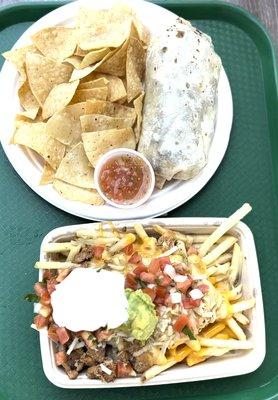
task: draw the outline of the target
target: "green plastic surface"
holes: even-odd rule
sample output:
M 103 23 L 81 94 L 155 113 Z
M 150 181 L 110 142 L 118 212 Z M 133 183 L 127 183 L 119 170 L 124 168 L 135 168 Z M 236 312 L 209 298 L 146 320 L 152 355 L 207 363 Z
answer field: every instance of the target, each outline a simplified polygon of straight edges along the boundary
M 57 388 L 47 381 L 42 370 L 37 332 L 30 329 L 32 317 L 32 305 L 23 301 L 23 295 L 30 291 L 38 273 L 32 268 L 39 255 L 39 248 L 42 237 L 53 228 L 85 221 L 65 213 L 50 205 L 29 189 L 15 172 L 1 149 L 0 154 L 0 199 L 1 203 L 0 258 L 0 400 L 75 400 L 104 399 L 119 400 L 132 398 L 136 399 L 214 399 L 218 398 L 252 400 L 277 398 L 278 386 L 278 362 L 277 339 L 278 324 L 277 297 L 278 278 L 277 265 L 278 260 L 277 219 L 278 159 L 277 113 L 278 107 L 274 50 L 268 36 L 261 25 L 245 11 L 227 4 L 213 1 L 172 2 L 167 0 L 159 3 L 182 17 L 192 20 L 195 25 L 212 36 L 216 50 L 220 54 L 231 84 L 234 104 L 234 120 L 229 147 L 221 166 L 205 188 L 189 202 L 168 215 L 172 216 L 227 216 L 248 200 L 253 206 L 253 213 L 245 219 L 254 234 L 257 246 L 265 308 L 267 343 L 267 355 L 261 367 L 254 373 L 238 377 L 184 384 L 111 390 L 67 390 Z M 19 4 L 0 9 L 0 52 L 8 50 L 31 23 L 61 4 L 44 2 Z

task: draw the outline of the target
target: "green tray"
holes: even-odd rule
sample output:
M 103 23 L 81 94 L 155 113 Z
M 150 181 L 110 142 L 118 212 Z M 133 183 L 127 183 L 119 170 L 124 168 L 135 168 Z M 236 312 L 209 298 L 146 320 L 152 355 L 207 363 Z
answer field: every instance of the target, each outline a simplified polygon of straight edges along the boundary
M 130 398 L 139 399 L 201 399 L 203 395 L 207 399 L 273 399 L 278 397 L 278 362 L 277 339 L 278 323 L 277 300 L 278 274 L 277 270 L 278 254 L 277 210 L 278 176 L 278 138 L 277 134 L 278 120 L 277 81 L 274 51 L 267 33 L 257 20 L 242 9 L 217 1 L 165 1 L 159 3 L 182 17 L 192 20 L 195 25 L 212 36 L 217 51 L 221 56 L 232 87 L 234 106 L 234 122 L 228 151 L 218 171 L 202 191 L 186 204 L 170 213 L 170 217 L 181 216 L 227 216 L 248 200 L 253 206 L 253 213 L 245 219 L 255 235 L 260 267 L 265 309 L 267 342 L 267 355 L 261 367 L 252 374 L 218 380 L 162 386 L 111 390 L 67 390 L 57 388 L 47 381 L 42 370 L 39 347 L 38 335 L 30 327 L 32 316 L 32 306 L 23 301 L 23 295 L 30 291 L 37 278 L 33 265 L 39 255 L 39 248 L 42 237 L 49 231 L 58 226 L 84 222 L 63 212 L 48 204 L 27 187 L 15 172 L 2 151 L 0 157 L 0 199 L 1 203 L 0 266 L 0 400 L 76 400 L 102 399 L 121 400 Z M 39 2 L 18 4 L 0 9 L 0 52 L 8 50 L 25 30 L 35 21 L 62 3 Z

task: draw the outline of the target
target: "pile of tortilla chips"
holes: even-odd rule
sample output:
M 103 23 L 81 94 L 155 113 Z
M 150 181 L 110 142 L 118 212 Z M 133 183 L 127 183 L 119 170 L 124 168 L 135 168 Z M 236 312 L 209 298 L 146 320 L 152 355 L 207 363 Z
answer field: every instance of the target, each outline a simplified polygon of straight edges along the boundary
M 118 4 L 112 8 L 103 10 L 80 9 L 74 28 L 59 26 L 46 28 L 33 35 L 31 45 L 3 53 L 4 57 L 16 66 L 19 76 L 19 85 L 18 94 L 21 105 L 24 111 L 16 116 L 16 129 L 11 143 L 27 146 L 42 157 L 44 164 L 40 185 L 52 183 L 54 188 L 65 198 L 99 206 L 103 201 L 95 189 L 93 178 L 93 171 L 99 157 L 109 150 L 121 147 L 135 149 L 140 137 L 144 94 L 142 85 L 145 69 L 145 57 L 148 40 L 148 33 L 126 5 Z

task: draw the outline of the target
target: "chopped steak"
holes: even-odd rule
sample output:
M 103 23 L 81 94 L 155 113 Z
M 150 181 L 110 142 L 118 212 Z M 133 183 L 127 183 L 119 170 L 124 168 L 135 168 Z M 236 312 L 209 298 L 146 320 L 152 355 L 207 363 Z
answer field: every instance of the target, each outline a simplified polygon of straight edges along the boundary
M 114 381 L 117 375 L 116 374 L 116 364 L 113 360 L 106 358 L 102 363 L 95 366 L 93 366 L 87 369 L 87 377 L 90 379 L 99 379 L 106 382 L 110 382 Z
M 105 357 L 105 347 L 99 346 L 97 346 L 97 345 L 93 348 L 88 349 L 87 354 L 89 356 L 93 359 L 94 363 L 100 363 L 104 361 Z
M 128 352 L 123 350 L 124 351 L 120 351 L 117 355 L 117 361 L 120 361 L 125 363 L 129 361 L 129 358 L 130 356 Z
M 137 351 L 142 347 L 143 347 L 142 343 L 140 341 L 136 340 L 132 341 L 134 342 L 129 342 L 125 341 L 125 349 L 128 353 L 132 354 Z
M 85 261 L 90 260 L 93 256 L 93 250 L 92 246 L 84 246 L 86 247 L 82 248 L 80 252 L 74 257 L 73 262 L 76 263 L 80 264 L 84 262 Z
M 72 370 L 67 363 L 63 363 L 62 365 L 70 380 L 71 379 L 76 379 L 78 375 L 78 372 L 76 370 Z
M 148 369 L 153 365 L 153 363 L 148 356 L 148 354 L 143 354 L 137 357 L 132 357 L 131 356 L 130 361 L 135 371 L 140 374 L 144 372 Z
M 81 360 L 81 358 L 84 353 L 83 351 L 80 352 L 81 349 L 77 349 L 79 350 L 73 350 L 69 356 L 68 357 L 67 363 L 71 369 L 75 370 L 78 372 L 79 372 L 83 369 L 84 365 L 84 364 Z
M 117 376 L 118 378 L 122 378 L 130 376 L 136 376 L 136 374 L 131 365 L 129 362 L 117 361 Z
M 82 361 L 83 362 L 85 366 L 91 366 L 95 365 L 96 362 L 94 360 L 90 355 L 87 354 L 89 353 L 85 353 L 81 356 L 80 361 Z

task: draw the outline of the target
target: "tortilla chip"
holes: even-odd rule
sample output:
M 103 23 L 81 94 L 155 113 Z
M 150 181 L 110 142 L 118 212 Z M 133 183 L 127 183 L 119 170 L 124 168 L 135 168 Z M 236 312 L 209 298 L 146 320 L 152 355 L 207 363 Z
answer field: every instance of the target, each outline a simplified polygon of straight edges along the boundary
M 141 42 L 133 37 L 131 37 L 129 41 L 128 50 L 127 48 L 126 69 L 127 91 L 127 101 L 130 102 L 140 94 L 143 90 L 142 80 L 144 75 L 145 69 L 145 51 Z
M 87 67 L 103 59 L 107 54 L 111 52 L 112 51 L 108 48 L 105 48 L 101 49 L 92 51 L 87 54 L 86 54 L 81 63 L 80 67 L 83 68 Z
M 82 50 L 78 45 L 74 53 L 74 55 L 82 57 L 84 57 L 90 52 L 88 51 Z
M 106 130 L 95 132 L 86 132 L 82 133 L 82 138 L 86 154 L 89 160 L 94 167 L 100 157 L 108 151 L 113 149 L 122 147 L 126 148 L 135 149 L 136 144 L 134 134 L 132 128 L 126 128 L 124 129 L 116 129 Z
M 108 74 L 94 73 L 95 77 L 99 79 L 103 78 L 109 81 L 108 88 L 108 100 L 112 102 L 116 102 L 121 101 L 126 99 L 126 95 L 127 95 L 125 87 L 123 82 L 121 78 L 114 76 Z
M 150 41 L 150 33 L 149 31 L 141 22 L 136 16 L 133 16 L 133 25 L 135 28 L 137 32 L 137 35 L 134 36 L 138 38 L 136 39 L 140 39 L 145 45 L 148 45 Z
M 44 159 L 53 169 L 57 169 L 64 155 L 65 151 L 65 146 L 58 141 L 46 134 L 46 123 L 26 123 L 21 125 L 20 125 L 15 133 L 13 140 L 14 143 L 26 146 L 30 148 L 35 151 L 44 158 Z
M 46 28 L 38 32 L 32 36 L 32 40 L 35 45 L 40 51 L 43 55 L 57 61 L 62 61 L 66 58 L 71 56 L 74 53 L 77 43 L 75 32 L 75 29 L 61 26 L 53 27 Z
M 96 79 L 88 82 L 82 83 L 79 84 L 78 89 L 91 89 L 96 88 L 103 87 L 108 85 L 109 81 L 103 77 L 102 78 Z
M 54 179 L 55 174 L 55 170 L 47 163 L 45 163 L 41 177 L 39 184 L 40 185 L 46 185 L 52 183 Z
M 11 50 L 6 52 L 2 54 L 4 58 L 13 64 L 16 68 L 20 75 L 20 85 L 24 83 L 23 82 L 27 80 L 27 77 L 25 69 L 25 64 L 26 54 L 30 52 L 32 53 L 36 53 L 37 51 L 36 47 L 34 45 L 31 45 Z
M 104 201 L 100 196 L 96 190 L 92 189 L 87 189 L 78 187 L 59 180 L 55 179 L 53 183 L 53 186 L 56 191 L 63 197 L 68 200 L 77 201 L 93 205 L 100 205 L 104 204 Z
M 79 84 L 79 81 L 68 83 L 63 83 L 56 86 L 52 89 L 47 97 L 43 106 L 42 115 L 43 119 L 46 119 L 50 117 L 55 113 L 61 110 L 70 103 L 74 95 Z
M 104 115 L 92 114 L 94 115 L 85 115 L 80 117 L 81 124 L 83 133 L 84 132 L 92 132 L 105 130 L 116 129 L 131 128 L 133 124 L 133 118 L 117 118 Z
M 65 145 L 73 146 L 74 145 L 81 141 L 81 134 L 82 132 L 80 120 L 80 116 L 85 115 L 85 109 L 86 103 L 76 103 L 78 104 L 69 105 L 59 112 L 55 114 L 47 121 L 46 126 L 46 132 L 47 134 Z
M 98 62 L 91 66 L 86 67 L 82 69 L 74 69 L 71 76 L 70 81 L 74 81 L 74 80 L 86 78 L 89 75 L 105 62 L 114 52 L 109 52 Z
M 124 76 L 126 72 L 126 61 L 128 45 L 129 40 L 127 39 L 120 48 L 113 52 L 113 55 L 111 52 L 111 57 L 101 63 L 101 65 L 97 66 L 96 71 L 105 73 L 116 76 Z
M 38 102 L 42 105 L 45 101 L 52 88 L 62 83 L 68 82 L 72 71 L 72 67 L 68 65 L 57 62 L 45 57 L 38 54 L 30 53 L 26 53 L 26 69 L 27 75 L 31 89 Z
M 76 69 L 80 69 L 80 66 L 82 61 L 82 57 L 81 57 L 74 55 L 70 57 L 69 57 L 64 60 L 64 62 L 66 62 L 70 64 Z
M 95 188 L 93 177 L 93 170 L 85 153 L 83 143 L 78 143 L 68 152 L 61 162 L 59 167 L 55 175 L 55 178 L 74 185 L 79 187 L 88 188 Z
M 136 124 L 134 128 L 134 132 L 136 140 L 136 143 L 138 143 L 140 139 L 141 133 L 142 118 L 143 106 L 143 102 L 145 93 L 143 91 L 140 96 L 136 99 L 135 99 L 133 103 L 137 118 L 136 119 Z
M 128 37 L 132 18 L 132 12 L 131 8 L 123 4 L 116 4 L 116 5 L 108 9 L 95 10 L 82 8 L 79 11 L 76 27 L 77 30 L 78 42 L 79 47 L 84 50 L 99 49 L 109 47 L 119 47 L 125 40 Z
M 31 109 L 27 111 L 25 111 L 16 115 L 16 120 L 19 121 L 21 120 L 26 121 L 35 120 L 38 114 L 40 107 L 36 107 L 36 108 Z
M 94 100 L 90 100 L 86 102 L 86 109 L 85 113 L 86 115 L 91 114 L 99 114 L 106 115 L 114 117 L 123 118 L 133 118 L 134 121 L 136 117 L 136 114 L 134 108 L 129 107 L 118 104 L 113 103 L 106 101 Z
M 155 176 L 155 187 L 161 190 L 165 184 L 166 183 L 166 179 L 161 177 L 162 176 L 156 175 Z
M 77 90 L 73 98 L 72 99 L 72 104 L 85 101 L 94 99 L 101 100 L 106 100 L 107 98 L 108 92 L 108 88 L 106 87 L 100 87 L 98 88 Z
M 33 94 L 30 88 L 28 81 L 25 81 L 22 85 L 18 90 L 18 94 L 20 103 L 23 108 L 28 111 L 37 108 L 41 107 L 40 106 Z

